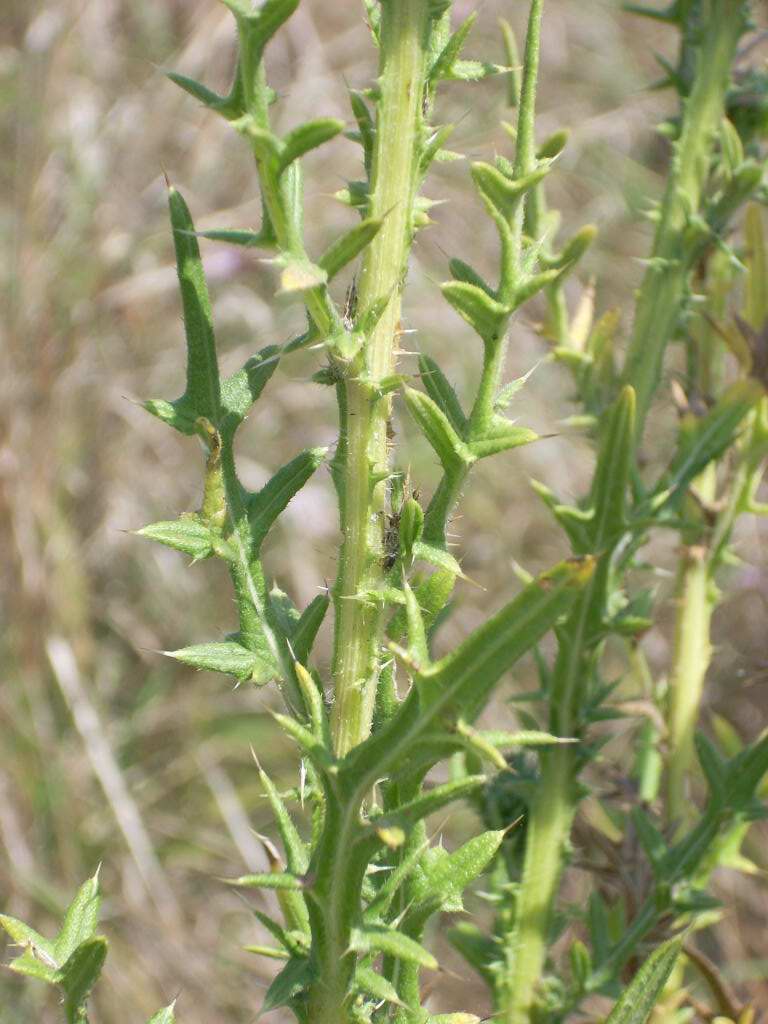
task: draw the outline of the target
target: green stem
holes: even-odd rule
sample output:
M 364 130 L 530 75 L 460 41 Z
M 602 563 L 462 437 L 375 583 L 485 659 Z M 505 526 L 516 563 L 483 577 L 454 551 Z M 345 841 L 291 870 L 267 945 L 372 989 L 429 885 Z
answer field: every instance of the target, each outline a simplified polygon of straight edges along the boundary
M 705 5 L 701 25 L 703 36 L 699 49 L 695 78 L 685 106 L 681 134 L 677 142 L 663 200 L 650 263 L 643 280 L 638 299 L 633 332 L 624 369 L 624 380 L 635 387 L 638 400 L 637 433 L 640 438 L 653 395 L 659 384 L 665 349 L 676 333 L 686 294 L 689 274 L 699 246 L 686 243 L 685 234 L 692 216 L 698 213 L 709 174 L 712 152 L 724 111 L 724 102 L 730 79 L 730 72 L 738 41 L 744 29 L 744 0 L 710 0 Z
M 413 210 L 420 154 L 429 0 L 391 0 L 382 6 L 380 95 L 369 215 L 385 218 L 381 229 L 365 253 L 357 302 L 363 312 L 389 296 L 386 308 L 343 384 L 341 464 L 338 472 L 343 537 L 339 573 L 334 593 L 336 616 L 333 668 L 335 686 L 333 733 L 336 752 L 341 756 L 365 739 L 370 730 L 379 665 L 381 610 L 365 600 L 365 593 L 384 584 L 383 535 L 386 506 L 386 479 L 391 469 L 386 435 L 391 401 L 375 396 L 376 385 L 393 371 L 401 306 L 401 292 L 413 231 Z
M 675 630 L 674 651 L 669 693 L 668 720 L 669 759 L 667 769 L 667 815 L 670 822 L 680 824 L 687 822 L 691 815 L 690 795 L 687 791 L 687 780 L 695 759 L 694 738 L 705 678 L 711 659 L 710 628 L 712 608 L 709 552 L 704 546 L 694 545 L 684 549 L 680 566 L 678 592 L 678 611 Z
M 530 1024 L 532 1013 L 549 943 L 552 913 L 563 868 L 565 847 L 568 840 L 575 809 L 575 755 L 571 749 L 563 747 L 541 757 L 542 774 L 528 820 L 526 853 L 513 934 L 506 947 L 506 973 L 499 996 L 501 1019 L 506 1024 Z

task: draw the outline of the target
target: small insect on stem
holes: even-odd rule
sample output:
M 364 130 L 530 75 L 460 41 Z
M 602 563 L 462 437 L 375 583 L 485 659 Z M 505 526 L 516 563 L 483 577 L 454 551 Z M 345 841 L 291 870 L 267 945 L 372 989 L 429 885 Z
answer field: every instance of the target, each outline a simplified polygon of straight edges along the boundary
M 354 276 L 347 290 L 342 317 L 343 323 L 346 329 L 350 331 L 354 329 L 358 305 L 358 294 L 356 280 Z

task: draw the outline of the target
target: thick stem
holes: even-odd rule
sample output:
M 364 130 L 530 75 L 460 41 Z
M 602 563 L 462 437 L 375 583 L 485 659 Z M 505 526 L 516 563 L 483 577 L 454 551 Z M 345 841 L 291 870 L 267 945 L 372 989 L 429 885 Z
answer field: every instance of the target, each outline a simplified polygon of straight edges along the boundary
M 744 27 L 743 0 L 710 0 L 702 19 L 703 38 L 698 54 L 696 73 L 691 92 L 686 101 L 681 136 L 676 143 L 650 262 L 639 293 L 633 332 L 624 369 L 624 380 L 635 387 L 638 401 L 637 432 L 640 437 L 652 398 L 659 383 L 665 349 L 676 333 L 685 298 L 692 257 L 699 250 L 697 245 L 686 244 L 684 237 L 691 217 L 698 212 L 709 175 L 712 152 L 724 111 L 724 102 L 736 48 Z
M 333 731 L 336 750 L 340 756 L 365 739 L 370 730 L 379 665 L 381 611 L 364 599 L 366 592 L 382 587 L 384 579 L 383 533 L 386 508 L 386 480 L 390 466 L 386 427 L 390 412 L 390 399 L 375 396 L 376 384 L 393 371 L 401 303 L 401 292 L 413 230 L 413 208 L 419 164 L 428 26 L 428 0 L 390 0 L 382 6 L 380 95 L 372 173 L 371 216 L 385 218 L 380 231 L 365 253 L 357 303 L 363 312 L 389 296 L 387 306 L 342 388 L 342 463 L 338 472 L 343 537 L 339 573 L 334 593 L 336 616 L 333 671 L 335 684 Z
M 526 853 L 513 936 L 506 949 L 506 975 L 500 995 L 501 1019 L 507 1024 L 530 1024 L 537 990 L 549 944 L 552 913 L 563 868 L 565 847 L 568 840 L 575 809 L 575 754 L 564 746 L 541 758 L 542 774 L 528 820 Z
M 702 695 L 705 676 L 711 660 L 710 627 L 712 608 L 709 553 L 705 546 L 695 545 L 684 549 L 680 567 L 678 591 L 678 609 L 675 632 L 673 664 L 670 681 L 668 712 L 669 757 L 667 771 L 667 813 L 669 821 L 682 825 L 690 819 L 692 809 L 687 788 L 688 776 L 695 758 L 694 737 Z

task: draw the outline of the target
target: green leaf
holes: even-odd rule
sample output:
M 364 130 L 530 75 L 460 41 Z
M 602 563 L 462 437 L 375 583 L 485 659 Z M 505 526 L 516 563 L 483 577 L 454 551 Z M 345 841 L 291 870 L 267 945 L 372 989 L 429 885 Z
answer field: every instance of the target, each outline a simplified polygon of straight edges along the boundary
M 373 952 L 382 953 L 427 969 L 437 970 L 438 963 L 432 954 L 412 938 L 393 928 L 387 928 L 383 926 L 368 925 L 363 927 L 353 929 L 350 947 L 357 952 L 365 954 Z
M 727 763 L 707 736 L 697 731 L 694 738 L 697 755 L 708 784 L 711 799 L 720 806 L 725 803 L 728 795 L 725 788 L 727 775 Z
M 455 576 L 465 576 L 457 559 L 442 547 L 422 541 L 416 541 L 413 546 L 413 556 L 415 560 L 420 560 L 451 573 Z
M 451 281 L 441 284 L 441 290 L 444 296 L 451 305 L 470 325 L 484 341 L 492 341 L 498 339 L 511 310 L 494 299 L 484 290 L 476 285 L 461 281 Z
M 195 417 L 205 417 L 214 424 L 218 424 L 220 411 L 220 384 L 210 301 L 198 244 L 190 212 L 181 194 L 171 186 L 168 193 L 171 222 L 173 231 L 178 277 L 181 291 L 187 348 L 186 390 L 180 401 L 194 410 Z
M 295 875 L 304 875 L 308 869 L 309 863 L 309 855 L 306 845 L 301 838 L 280 795 L 269 777 L 263 769 L 259 769 L 261 783 L 270 804 L 285 851 L 288 870 Z
M 449 268 L 451 273 L 456 280 L 474 285 L 491 297 L 494 295 L 492 287 L 470 266 L 462 260 L 457 258 L 452 258 L 449 262 Z
M 438 456 L 443 467 L 447 473 L 454 473 L 471 464 L 474 459 L 466 444 L 457 433 L 446 415 L 429 396 L 406 386 L 403 393 L 409 411 Z
M 257 400 L 278 366 L 281 352 L 279 346 L 267 346 L 254 356 L 248 359 L 241 369 L 221 383 L 221 400 L 223 416 L 221 432 L 224 439 L 230 439 L 253 405 Z
M 274 236 L 271 230 L 255 232 L 250 230 L 234 229 L 214 229 L 197 232 L 197 236 L 209 240 L 222 242 L 246 248 L 272 248 L 275 244 Z
M 59 972 L 59 982 L 65 993 L 64 1005 L 68 1024 L 83 1024 L 82 1010 L 92 989 L 102 970 L 107 955 L 107 941 L 102 938 L 94 938 L 83 943 L 73 952 Z
M 268 42 L 281 26 L 294 12 L 298 6 L 299 0 L 266 0 L 255 11 L 250 0 L 221 0 L 235 14 L 243 34 L 254 53 L 255 60 L 259 61 Z
M 283 147 L 279 157 L 278 168 L 278 173 L 282 173 L 294 161 L 333 138 L 343 130 L 345 126 L 343 121 L 331 118 L 322 118 L 302 124 L 288 133 L 283 140 Z
M 278 674 L 276 666 L 239 643 L 232 641 L 195 645 L 175 651 L 163 652 L 168 656 L 199 670 L 206 670 L 235 676 L 240 681 L 252 680 L 256 682 L 266 682 L 276 678 Z
M 486 200 L 508 221 L 513 217 L 525 194 L 541 182 L 548 172 L 549 165 L 545 164 L 529 174 L 516 178 L 509 177 L 496 167 L 482 162 L 472 164 L 471 173 L 476 186 Z
M 472 1014 L 460 1012 L 458 1013 L 439 1014 L 435 1016 L 430 1016 L 427 1021 L 427 1024 L 481 1024 L 482 1019 Z
M 645 1024 L 657 1002 L 667 981 L 671 974 L 683 943 L 679 937 L 668 941 L 656 949 L 645 962 L 619 1000 L 606 1020 L 606 1024 Z
M 213 552 L 213 545 L 215 538 L 210 528 L 195 515 L 188 515 L 172 521 L 163 521 L 148 525 L 135 532 L 139 536 L 150 539 L 188 555 L 197 560 L 208 558 Z
M 248 497 L 247 508 L 254 551 L 258 551 L 264 539 L 279 515 L 324 461 L 327 452 L 327 448 L 316 448 L 306 450 L 282 467 L 257 494 Z
M 38 950 L 48 960 L 53 961 L 47 966 L 51 967 L 59 966 L 56 958 L 54 944 L 23 922 L 13 917 L 6 915 L 0 915 L 0 925 L 11 938 L 15 944 L 21 947 L 30 947 L 33 951 Z
M 425 355 L 419 355 L 419 374 L 423 385 L 428 395 L 446 416 L 454 430 L 461 437 L 466 437 L 467 420 L 455 391 L 434 359 Z
M 417 799 L 403 804 L 396 809 L 373 819 L 371 823 L 376 829 L 392 826 L 410 827 L 429 815 L 436 812 L 456 800 L 469 798 L 483 787 L 488 779 L 483 775 L 468 775 L 463 778 L 433 787 Z
M 31 949 L 27 949 L 22 955 L 16 958 L 10 963 L 9 968 L 16 973 L 52 984 L 57 984 L 59 976 L 58 969 L 51 966 L 40 957 L 44 955 L 39 949 L 36 956 Z
M 445 904 L 452 902 L 459 903 L 464 889 L 484 872 L 495 856 L 506 834 L 506 830 L 490 830 L 472 838 L 453 852 L 436 860 L 432 866 L 422 866 L 423 880 L 418 900 L 408 916 L 415 915 L 421 920 Z
M 400 511 L 399 530 L 399 546 L 403 560 L 406 565 L 410 564 L 414 555 L 414 547 L 420 540 L 423 532 L 424 520 L 424 512 L 419 502 L 413 498 L 409 498 L 404 502 Z
M 634 389 L 626 385 L 607 417 L 607 421 L 602 433 L 603 440 L 593 481 L 589 502 L 595 513 L 588 526 L 595 550 L 599 552 L 626 528 L 627 490 L 634 459 L 635 411 L 636 406 Z
M 318 260 L 318 266 L 326 273 L 328 281 L 332 280 L 344 267 L 355 259 L 370 243 L 379 231 L 383 223 L 383 218 L 369 218 L 362 221 L 334 241 Z
M 755 406 L 764 393 L 757 381 L 750 379 L 740 381 L 728 388 L 711 411 L 695 423 L 693 428 L 684 439 L 681 449 L 670 466 L 663 490 L 657 493 L 654 502 L 654 507 L 662 504 L 687 487 L 713 459 L 718 458 L 732 443 L 743 419 Z
M 175 1006 L 175 1002 L 162 1010 L 161 1010 L 151 1018 L 148 1024 L 175 1024 L 175 1016 L 174 1012 Z
M 503 672 L 527 650 L 531 648 L 571 605 L 578 593 L 591 577 L 594 569 L 594 561 L 588 558 L 562 563 L 527 586 L 518 597 L 478 629 L 453 652 L 415 678 L 425 721 L 437 719 L 447 710 L 471 723 L 482 708 L 487 694 Z
M 195 80 L 171 70 L 165 70 L 165 74 L 167 78 L 209 109 L 219 113 L 228 120 L 232 120 L 242 116 L 243 112 L 242 100 L 238 83 L 230 96 L 221 96 Z
M 291 649 L 297 661 L 303 664 L 307 662 L 315 641 L 318 632 L 323 622 L 330 603 L 330 597 L 325 594 L 321 594 L 313 599 L 301 615 L 290 636 Z
M 472 12 L 451 36 L 447 44 L 439 54 L 430 69 L 428 77 L 430 81 L 437 81 L 450 77 L 456 62 L 477 18 L 477 12 Z
M 372 968 L 361 965 L 357 965 L 355 972 L 354 983 L 357 990 L 373 997 L 377 1000 L 381 1000 L 402 1006 L 403 1004 L 393 984 L 387 979 L 378 973 Z
M 285 872 L 276 871 L 244 875 L 234 879 L 226 880 L 227 884 L 238 887 L 274 890 L 302 891 L 304 887 L 302 880 L 296 876 Z
M 468 446 L 473 455 L 477 458 L 483 458 L 528 444 L 538 439 L 538 435 L 533 431 L 527 428 L 515 426 L 512 422 L 500 416 L 495 416 L 485 436 L 470 440 Z
M 314 973 L 307 957 L 292 957 L 272 982 L 267 991 L 259 1016 L 283 1006 L 289 1006 L 312 982 Z
M 99 874 L 98 869 L 94 876 L 86 881 L 81 887 L 66 911 L 62 927 L 54 942 L 54 957 L 60 965 L 65 964 L 77 947 L 95 937 L 101 901 L 98 882 Z

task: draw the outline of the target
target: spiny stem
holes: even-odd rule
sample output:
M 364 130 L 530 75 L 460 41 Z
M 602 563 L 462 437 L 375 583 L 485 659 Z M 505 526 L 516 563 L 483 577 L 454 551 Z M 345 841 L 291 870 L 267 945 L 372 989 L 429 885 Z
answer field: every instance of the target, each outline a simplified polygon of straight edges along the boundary
M 690 796 L 687 792 L 687 777 L 695 760 L 694 735 L 702 697 L 704 681 L 711 660 L 710 627 L 713 607 L 710 557 L 707 547 L 701 543 L 684 548 L 681 558 L 677 594 L 678 608 L 676 618 L 673 661 L 669 687 L 668 724 L 669 759 L 667 769 L 667 816 L 670 823 L 686 824 L 691 816 Z M 706 499 L 714 498 L 714 466 L 708 468 L 703 484 L 707 489 Z
M 683 240 L 690 218 L 698 212 L 709 173 L 714 141 L 723 116 L 725 99 L 737 43 L 743 31 L 744 0 L 709 0 L 702 18 L 703 37 L 698 54 L 696 73 L 690 95 L 687 99 L 680 137 L 676 143 L 653 247 L 652 260 L 645 274 L 638 298 L 634 327 L 624 369 L 624 380 L 636 388 L 638 399 L 637 431 L 640 438 L 651 401 L 660 380 L 665 349 L 676 333 L 683 306 L 691 263 L 691 249 Z
M 395 361 L 402 287 L 413 230 L 413 211 L 420 151 L 429 3 L 425 0 L 391 0 L 382 6 L 380 96 L 372 173 L 371 216 L 384 218 L 383 226 L 365 253 L 357 302 L 363 312 L 389 296 L 388 304 L 341 389 L 342 464 L 339 472 L 342 538 L 339 574 L 334 592 L 336 615 L 333 668 L 335 685 L 333 728 L 335 748 L 340 756 L 365 739 L 370 730 L 379 665 L 381 611 L 364 600 L 365 592 L 379 587 L 383 581 L 383 536 L 386 507 L 386 480 L 390 466 L 386 435 L 391 401 L 374 396 L 375 385 L 392 372 Z

